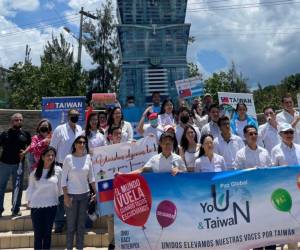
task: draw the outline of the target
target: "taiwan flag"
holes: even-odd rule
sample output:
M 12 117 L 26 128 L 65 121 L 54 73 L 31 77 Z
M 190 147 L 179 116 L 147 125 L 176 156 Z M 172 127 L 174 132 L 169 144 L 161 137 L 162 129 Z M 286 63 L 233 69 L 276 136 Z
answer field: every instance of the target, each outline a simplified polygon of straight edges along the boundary
M 180 99 L 181 98 L 183 98 L 192 96 L 191 89 L 181 89 L 179 92 Z
M 99 200 L 100 202 L 104 202 L 113 201 L 114 197 L 113 188 L 113 179 L 111 179 L 107 180 L 98 182 L 98 190 Z
M 229 102 L 229 97 L 221 97 L 221 102 L 224 104 L 228 104 Z

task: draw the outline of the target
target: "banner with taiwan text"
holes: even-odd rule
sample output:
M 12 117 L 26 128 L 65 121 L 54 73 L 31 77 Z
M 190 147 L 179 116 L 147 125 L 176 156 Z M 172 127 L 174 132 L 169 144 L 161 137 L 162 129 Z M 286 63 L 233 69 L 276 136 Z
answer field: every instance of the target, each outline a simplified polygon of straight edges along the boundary
M 83 96 L 71 96 L 69 97 L 65 96 L 63 97 L 43 97 L 42 100 L 42 118 L 46 118 L 47 119 L 51 122 L 53 130 L 59 125 L 60 125 L 67 122 L 68 120 L 67 114 L 68 110 L 73 109 L 75 109 L 79 111 L 80 115 L 78 123 L 80 125 L 83 127 L 85 126 L 85 104 L 86 98 Z
M 231 171 L 215 173 L 183 173 L 173 176 L 168 173 L 156 174 L 152 173 L 141 175 L 118 175 L 114 180 L 115 226 L 115 235 L 116 249 L 206 249 L 231 250 L 248 249 L 270 245 L 299 241 L 300 237 L 300 166 L 282 167 Z
M 92 156 L 92 160 L 98 194 L 98 214 L 103 215 L 113 214 L 114 211 L 113 206 L 113 179 L 115 174 L 119 172 L 126 173 L 137 169 L 143 167 L 148 160 L 155 154 L 157 154 L 157 150 L 156 137 L 148 136 L 135 142 L 128 143 L 130 142 L 116 144 L 94 148 Z
M 251 116 L 252 118 L 256 119 L 256 114 L 255 105 L 253 97 L 253 94 L 245 93 L 240 93 L 222 92 L 218 92 L 218 98 L 221 111 L 225 115 L 226 115 L 231 118 L 232 117 L 238 103 L 242 103 L 246 104 L 247 108 L 247 114 Z

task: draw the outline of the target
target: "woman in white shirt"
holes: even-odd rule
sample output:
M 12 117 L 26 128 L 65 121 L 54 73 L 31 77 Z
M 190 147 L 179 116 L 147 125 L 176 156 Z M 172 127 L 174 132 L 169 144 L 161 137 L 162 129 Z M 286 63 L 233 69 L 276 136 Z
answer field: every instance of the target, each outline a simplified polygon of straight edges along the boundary
M 195 167 L 195 161 L 198 157 L 199 156 L 200 144 L 197 143 L 198 139 L 197 134 L 194 127 L 190 125 L 186 125 L 186 126 L 183 133 L 180 144 L 180 148 L 179 152 L 181 157 L 184 161 L 189 172 L 193 172 Z
M 121 142 L 129 142 L 133 140 L 133 131 L 132 127 L 130 123 L 126 121 L 124 121 L 123 115 L 120 107 L 116 107 L 112 109 L 108 118 L 108 129 L 112 126 L 120 126 L 122 129 L 122 137 Z
M 88 144 L 90 151 L 91 154 L 92 152 L 92 150 L 96 147 L 104 146 L 105 144 L 105 140 L 104 135 L 100 132 L 99 127 L 100 126 L 97 113 L 91 113 L 88 118 L 87 121 L 85 131 L 84 133 L 88 140 Z
M 214 152 L 213 136 L 209 134 L 207 134 L 202 136 L 200 142 L 201 144 L 199 156 L 195 163 L 195 171 L 198 172 L 218 172 L 222 171 L 226 169 L 225 162 L 224 158 L 221 156 L 215 153 Z
M 72 153 L 66 156 L 63 164 L 62 179 L 61 183 L 64 195 L 64 201 L 67 218 L 67 249 L 73 249 L 74 235 L 76 231 L 76 249 L 83 249 L 85 225 L 86 213 L 89 195 L 89 183 L 92 187 L 95 194 L 96 193 L 95 180 L 92 167 L 92 162 L 89 153 L 88 142 L 85 136 L 81 135 L 76 138 L 72 145 Z
M 176 126 L 175 123 L 175 112 L 173 103 L 171 99 L 168 98 L 164 100 L 161 107 L 161 111 L 158 117 L 158 125 L 162 126 L 163 127 L 170 125 L 174 127 Z
M 61 187 L 60 183 L 61 177 L 61 168 L 55 165 L 56 150 L 52 147 L 47 147 L 42 153 L 36 168 L 30 175 L 29 179 L 29 183 L 26 194 L 27 196 L 28 205 L 31 209 L 31 216 L 34 232 L 34 249 L 51 249 L 51 233 L 56 213 L 58 203 L 58 199 L 61 193 Z

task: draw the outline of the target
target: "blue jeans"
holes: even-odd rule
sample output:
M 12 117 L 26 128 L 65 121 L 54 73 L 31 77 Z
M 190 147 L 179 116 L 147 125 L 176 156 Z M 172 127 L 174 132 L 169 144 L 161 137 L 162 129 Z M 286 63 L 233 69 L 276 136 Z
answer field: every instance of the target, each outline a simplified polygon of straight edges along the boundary
M 51 249 L 51 236 L 53 224 L 56 212 L 57 207 L 55 206 L 50 206 L 52 207 L 36 208 L 31 208 L 31 216 L 34 232 L 34 249 Z
M 18 164 L 8 164 L 1 162 L 0 163 L 0 215 L 4 210 L 3 204 L 4 202 L 4 197 L 8 181 L 10 176 L 12 175 L 13 183 L 12 200 L 13 202 L 14 196 L 13 198 L 15 187 L 16 178 L 17 176 Z M 18 194 L 16 205 L 14 211 L 11 212 L 15 213 L 18 213 L 20 209 L 23 187 L 23 182 L 24 170 L 21 177 L 20 191 Z
M 76 248 L 79 249 L 83 249 L 84 244 L 85 222 L 87 215 L 88 198 L 89 199 L 88 193 L 84 193 L 82 194 L 69 194 L 69 195 L 72 199 L 72 203 L 71 207 L 65 207 L 67 218 L 67 249 L 73 249 L 73 243 L 75 232 L 76 234 Z

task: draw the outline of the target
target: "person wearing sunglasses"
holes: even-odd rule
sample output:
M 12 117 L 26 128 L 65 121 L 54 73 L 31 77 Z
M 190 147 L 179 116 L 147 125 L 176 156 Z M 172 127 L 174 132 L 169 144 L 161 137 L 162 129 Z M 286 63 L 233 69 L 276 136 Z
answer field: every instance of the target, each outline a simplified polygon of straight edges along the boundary
M 300 145 L 293 142 L 295 133 L 295 131 L 291 124 L 286 123 L 282 123 L 279 127 L 279 134 L 281 138 L 281 142 L 272 149 L 271 154 L 272 164 L 275 166 L 279 166 L 300 165 Z
M 82 135 L 76 138 L 72 145 L 72 153 L 66 156 L 63 165 L 61 185 L 63 190 L 64 202 L 67 218 L 67 249 L 73 249 L 74 236 L 76 232 L 76 249 L 83 249 L 85 227 L 86 213 L 89 197 L 89 185 L 90 183 L 95 194 L 96 194 L 95 178 L 93 173 L 91 156 L 89 154 L 88 139 Z
M 56 165 L 63 167 L 63 162 L 66 156 L 70 153 L 72 144 L 77 137 L 83 133 L 81 126 L 76 123 L 78 123 L 80 114 L 78 110 L 74 109 L 70 109 L 67 114 L 68 114 L 68 121 L 65 123 L 56 127 L 54 131 L 51 139 L 50 146 L 54 147 L 57 152 L 56 161 Z M 65 215 L 64 208 L 63 195 L 59 199 L 59 203 L 55 220 L 55 233 L 61 233 L 63 230 L 65 222 L 64 213 Z
M 36 129 L 37 134 L 32 137 L 31 139 L 31 143 L 28 149 L 28 152 L 32 153 L 33 157 L 34 157 L 34 161 L 30 169 L 31 173 L 37 166 L 42 153 L 49 145 L 51 140 L 52 130 L 52 126 L 49 120 L 45 119 L 43 119 L 39 121 L 39 122 Z
M 235 163 L 235 167 L 239 169 L 244 169 L 258 167 L 267 167 L 272 165 L 271 163 L 271 159 L 267 150 L 259 146 L 258 146 L 257 142 L 258 136 L 257 128 L 253 125 L 246 125 L 243 130 L 245 139 L 247 144 L 236 153 Z

